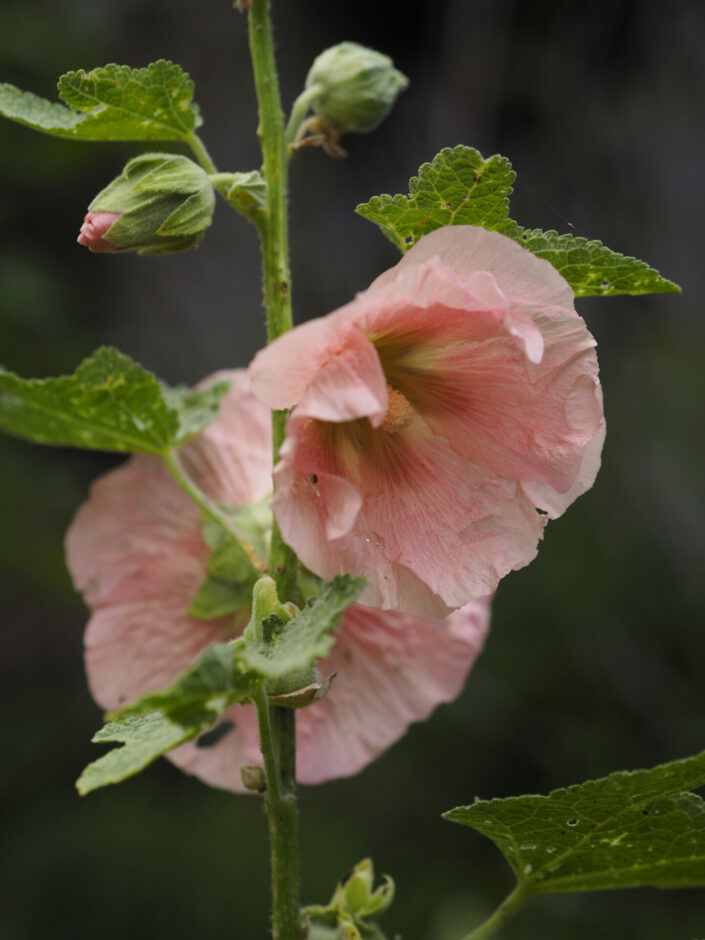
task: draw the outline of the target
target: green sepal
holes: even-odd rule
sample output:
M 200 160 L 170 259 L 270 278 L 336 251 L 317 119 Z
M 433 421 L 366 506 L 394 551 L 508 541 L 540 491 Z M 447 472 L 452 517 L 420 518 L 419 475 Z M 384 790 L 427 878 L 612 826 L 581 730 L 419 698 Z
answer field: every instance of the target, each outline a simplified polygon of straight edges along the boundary
M 630 294 L 634 295 L 680 291 L 679 287 L 643 262 L 613 251 L 597 241 L 574 236 L 525 229 L 509 218 L 509 198 L 516 175 L 506 157 L 495 155 L 486 159 L 475 149 L 461 145 L 440 151 L 431 163 L 425 163 L 410 181 L 408 195 L 380 195 L 357 207 L 355 212 L 379 226 L 383 233 L 404 253 L 427 233 L 448 225 L 474 225 L 509 236 L 537 256 L 549 261 L 568 282 L 577 296 Z
M 192 102 L 194 86 L 187 73 L 172 62 L 159 60 L 142 69 L 112 64 L 89 71 L 79 70 L 66 73 L 58 80 L 59 96 L 63 103 L 54 103 L 8 84 L 0 84 L 0 114 L 33 129 L 59 137 L 82 140 L 187 140 L 202 123 L 198 107 Z
M 245 657 L 251 668 L 264 678 L 278 679 L 293 673 L 306 670 L 314 660 L 326 657 L 335 642 L 332 634 L 345 610 L 357 600 L 365 585 L 366 579 L 350 575 L 338 575 L 330 582 L 325 584 L 320 594 L 310 599 L 302 610 L 289 620 L 284 621 L 284 615 L 276 613 L 259 622 L 266 625 L 267 635 L 262 642 L 250 643 Z M 245 632 L 252 636 L 252 626 Z M 272 579 L 261 579 L 261 583 Z
M 652 886 L 663 888 L 705 886 L 705 802 L 688 790 L 705 785 L 705 751 L 698 755 L 645 770 L 613 773 L 608 777 L 553 791 L 547 796 L 528 795 L 504 799 L 483 800 L 445 812 L 445 819 L 474 828 L 494 841 L 511 866 L 519 881 L 529 885 L 533 893 L 567 892 Z
M 258 226 L 264 222 L 266 215 L 267 183 L 259 171 L 250 171 L 230 174 L 229 186 L 226 192 L 226 198 L 233 207 L 244 216 Z
M 175 154 L 148 153 L 134 158 L 127 163 L 122 173 L 94 198 L 89 207 L 90 212 L 115 213 L 119 216 L 103 236 L 104 241 L 110 243 L 115 251 L 136 251 L 140 254 L 161 254 L 188 249 L 198 243 L 211 222 L 215 205 L 215 194 L 208 173 L 186 156 Z
M 384 913 L 392 903 L 394 896 L 394 881 L 388 876 L 384 875 L 384 883 L 373 891 L 374 871 L 372 860 L 368 858 L 361 861 L 339 882 L 328 905 L 313 905 L 303 908 L 302 917 L 309 930 L 308 939 L 327 940 L 385 940 L 384 935 L 371 919 Z
M 72 375 L 43 379 L 24 379 L 0 367 L 0 430 L 36 443 L 114 451 L 165 454 L 201 430 L 216 416 L 220 400 L 229 387 L 228 382 L 219 382 L 205 390 L 192 392 L 182 388 L 168 389 L 150 372 L 112 347 L 102 347 L 84 360 Z

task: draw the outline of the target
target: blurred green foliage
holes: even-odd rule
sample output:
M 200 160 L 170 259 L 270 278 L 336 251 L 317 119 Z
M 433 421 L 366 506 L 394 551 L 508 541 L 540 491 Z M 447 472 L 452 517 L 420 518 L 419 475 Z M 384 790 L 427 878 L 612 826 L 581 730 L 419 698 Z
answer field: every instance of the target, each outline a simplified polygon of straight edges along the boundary
M 580 301 L 580 309 L 598 339 L 608 425 L 603 468 L 594 489 L 550 527 L 536 563 L 504 581 L 496 599 L 492 635 L 461 699 L 439 711 L 358 777 L 302 791 L 304 901 L 321 903 L 331 895 L 334 880 L 365 855 L 396 880 L 398 896 L 383 925 L 410 940 L 456 940 L 492 909 L 511 885 L 511 874 L 490 842 L 441 821 L 440 812 L 473 799 L 538 791 L 697 752 L 703 748 L 704 550 L 702 252 L 705 66 L 701 51 L 705 10 L 683 0 L 662 4 L 495 0 L 331 4 L 273 2 L 285 90 L 292 102 L 316 53 L 345 38 L 389 53 L 412 82 L 391 118 L 373 136 L 349 140 L 347 163 L 307 151 L 293 168 L 295 307 L 299 321 L 341 305 L 398 257 L 353 210 L 373 192 L 400 192 L 417 167 L 443 147 L 463 143 L 509 156 L 520 176 L 513 210 L 527 225 L 575 230 L 649 262 L 683 286 L 683 296 Z M 81 635 L 87 612 L 71 590 L 60 552 L 63 533 L 94 476 L 116 463 L 113 458 L 0 440 L 3 730 L 0 926 L 1 940 L 265 939 L 267 919 L 265 820 L 256 799 L 212 791 L 163 762 L 133 781 L 79 801 L 72 782 L 97 750 L 89 741 L 101 718 L 87 691 L 81 663 Z M 96 346 L 112 342 L 169 382 L 191 382 L 218 368 L 245 364 L 263 340 L 255 239 L 244 221 L 221 210 L 201 249 L 179 258 L 95 258 L 74 244 L 86 205 L 136 149 L 57 141 L 5 123 L 0 126 L 0 362 L 22 375 L 67 373 Z M 256 123 L 244 25 L 225 2 L 202 8 L 160 0 L 0 2 L 0 78 L 51 98 L 56 77 L 66 70 L 122 60 L 138 67 L 164 55 L 182 64 L 193 76 L 205 119 L 203 135 L 222 169 L 246 171 L 257 166 Z M 537 899 L 501 936 L 507 940 L 696 937 L 705 931 L 705 899 L 699 890 L 667 893 L 645 890 Z

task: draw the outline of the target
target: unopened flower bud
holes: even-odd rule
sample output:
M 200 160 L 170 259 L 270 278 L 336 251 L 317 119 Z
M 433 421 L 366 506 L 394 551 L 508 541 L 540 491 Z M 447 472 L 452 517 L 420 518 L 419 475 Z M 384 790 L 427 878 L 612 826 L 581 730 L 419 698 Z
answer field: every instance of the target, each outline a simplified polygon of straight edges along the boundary
M 408 79 L 394 67 L 390 57 L 352 42 L 344 42 L 326 50 L 315 59 L 306 79 L 306 89 L 312 93 L 310 105 L 318 116 L 330 122 L 338 133 L 356 132 L 363 133 L 373 130 L 389 112 L 398 94 L 408 86 Z
M 331 901 L 331 906 L 337 910 L 344 916 L 348 916 L 355 921 L 361 921 L 384 913 L 391 904 L 394 896 L 394 883 L 389 876 L 384 876 L 384 883 L 373 891 L 374 871 L 372 860 L 368 858 L 358 863 L 350 873 L 341 880 Z
M 85 216 L 77 241 L 81 245 L 88 247 L 91 252 L 101 252 L 118 250 L 116 245 L 103 237 L 119 217 L 119 213 L 109 212 L 89 212 Z
M 109 184 L 91 203 L 77 241 L 94 252 L 115 251 L 136 251 L 142 254 L 159 254 L 188 249 L 198 242 L 211 222 L 215 203 L 214 191 L 207 173 L 188 157 L 172 154 L 147 153 L 130 160 L 119 177 Z

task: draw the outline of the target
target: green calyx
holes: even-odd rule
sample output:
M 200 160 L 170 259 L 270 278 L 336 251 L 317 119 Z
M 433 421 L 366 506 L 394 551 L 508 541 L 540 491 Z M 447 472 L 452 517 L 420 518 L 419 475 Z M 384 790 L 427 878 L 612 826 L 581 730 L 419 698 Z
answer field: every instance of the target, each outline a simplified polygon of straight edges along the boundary
M 371 131 L 386 117 L 400 92 L 408 86 L 408 78 L 395 68 L 390 57 L 352 42 L 344 42 L 326 50 L 315 59 L 306 79 L 306 93 L 313 111 L 320 117 L 330 122 L 339 134 L 351 132 L 364 133 Z
M 189 158 L 174 154 L 147 153 L 135 158 L 127 163 L 121 175 L 111 182 L 90 204 L 89 211 L 99 213 L 115 213 L 120 215 L 103 237 L 118 251 L 136 251 L 140 254 L 160 254 L 185 250 L 198 243 L 211 222 L 215 204 L 215 194 L 207 173 Z
M 304 908 L 303 913 L 307 923 L 311 940 L 323 940 L 327 938 L 334 940 L 384 940 L 384 936 L 374 922 L 374 918 L 384 913 L 392 903 L 394 896 L 394 883 L 389 876 L 385 876 L 383 884 L 373 891 L 374 869 L 372 860 L 368 858 L 361 861 L 340 881 L 328 905 L 315 905 Z

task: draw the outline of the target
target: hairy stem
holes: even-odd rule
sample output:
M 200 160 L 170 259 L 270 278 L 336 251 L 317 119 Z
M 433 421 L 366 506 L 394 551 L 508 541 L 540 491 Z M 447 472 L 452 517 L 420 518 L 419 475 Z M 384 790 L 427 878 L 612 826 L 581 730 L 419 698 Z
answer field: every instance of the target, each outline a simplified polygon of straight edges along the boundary
M 172 476 L 183 490 L 201 509 L 206 515 L 234 537 L 239 538 L 229 519 L 216 503 L 210 500 L 190 478 L 181 463 L 176 450 L 171 450 L 164 455 L 165 463 Z
M 481 925 L 465 936 L 462 940 L 483 940 L 492 936 L 512 918 L 533 896 L 535 891 L 530 882 L 524 881 L 519 881 L 514 889 L 491 916 Z
M 294 103 L 286 130 L 286 141 L 288 145 L 292 145 L 313 101 L 320 93 L 320 85 L 315 85 L 303 90 Z
M 287 195 L 288 154 L 275 60 L 269 0 L 251 0 L 249 8 L 249 39 L 258 104 L 260 139 L 263 159 L 262 174 L 267 184 L 266 221 L 258 227 L 262 245 L 265 301 L 268 341 L 272 341 L 292 327 L 291 285 L 288 230 Z M 295 771 L 296 749 L 294 712 L 268 703 L 263 693 L 257 706 L 267 782 L 266 802 L 270 835 L 272 882 L 272 931 L 274 940 L 301 940 Z M 295 590 L 297 558 L 283 540 L 275 523 L 271 542 L 270 571 L 277 584 L 279 596 L 282 602 L 292 599 Z M 272 418 L 274 464 L 285 433 L 286 411 L 273 411 Z
M 274 53 L 269 0 L 252 0 L 249 16 L 249 36 L 259 111 L 259 132 L 263 159 L 262 174 L 267 184 L 266 223 L 260 230 L 262 244 L 264 275 L 264 297 L 267 321 L 268 342 L 272 341 L 292 327 L 291 282 L 289 255 L 287 196 L 288 153 L 283 126 L 284 118 L 281 105 Z M 272 534 L 271 573 L 277 583 L 281 601 L 290 600 L 294 594 L 296 575 L 296 556 L 284 543 L 275 523 Z M 273 457 L 275 464 L 285 432 L 287 412 L 275 411 L 272 418 L 273 434 Z
M 254 700 L 257 712 L 260 740 L 266 779 L 265 803 L 268 819 L 272 860 L 272 886 L 273 906 L 272 931 L 274 940 L 299 940 L 301 935 L 298 866 L 298 824 L 294 777 L 292 761 L 295 757 L 294 747 L 294 710 L 270 705 L 264 692 L 261 688 Z
M 217 173 L 217 169 L 204 143 L 196 133 L 192 132 L 186 141 L 191 148 L 199 163 L 208 174 L 213 174 Z

